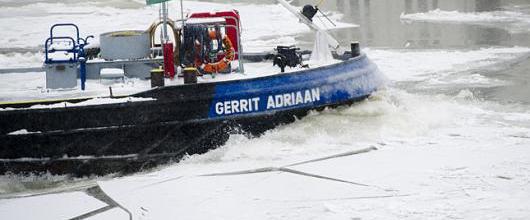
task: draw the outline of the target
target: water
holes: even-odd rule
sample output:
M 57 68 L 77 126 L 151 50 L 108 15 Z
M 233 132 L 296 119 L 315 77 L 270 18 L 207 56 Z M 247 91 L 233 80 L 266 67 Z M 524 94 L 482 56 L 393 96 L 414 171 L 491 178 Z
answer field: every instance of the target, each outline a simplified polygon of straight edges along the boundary
M 433 49 L 444 50 L 469 50 L 493 47 L 530 47 L 530 17 L 520 19 L 521 15 L 530 16 L 530 6 L 526 0 L 519 0 L 504 1 L 496 0 L 405 0 L 401 1 L 389 0 L 352 0 L 348 1 L 324 1 L 321 7 L 324 11 L 337 11 L 343 14 L 343 21 L 359 24 L 361 28 L 332 30 L 332 32 L 343 45 L 347 45 L 351 40 L 359 40 L 364 47 L 415 50 Z M 503 86 L 493 86 L 486 88 L 467 87 L 472 90 L 478 98 L 504 103 L 530 103 L 528 69 L 530 59 L 522 59 L 515 65 L 511 64 L 501 70 L 479 69 L 479 73 L 491 78 L 510 82 Z M 436 9 L 447 11 L 456 11 L 468 13 L 483 13 L 504 11 L 522 13 L 504 19 L 517 20 L 512 22 L 491 22 L 479 23 L 459 22 L 458 14 L 453 16 L 457 22 L 452 23 L 430 22 L 415 22 L 407 24 L 400 19 L 400 15 L 427 12 Z M 313 34 L 307 33 L 297 37 L 298 44 L 311 49 Z M 315 4 L 310 0 L 294 0 L 293 4 L 301 6 L 307 4 Z M 455 91 L 455 88 L 449 87 L 430 92 L 440 92 Z M 263 3 L 264 1 L 247 1 L 242 2 Z M 406 88 L 412 88 L 406 82 Z M 225 1 L 210 1 L 214 2 L 227 2 Z M 265 1 L 271 3 L 275 1 Z M 459 84 L 458 89 L 462 89 Z
M 530 19 L 516 22 L 513 26 L 523 26 L 524 30 L 512 33 L 514 27 L 507 25 L 511 23 L 476 24 L 462 23 L 415 22 L 407 24 L 400 20 L 400 15 L 404 13 L 409 14 L 426 12 L 437 9 L 472 13 L 477 12 L 484 13 L 500 11 L 520 12 L 524 15 L 530 15 L 529 3 L 523 0 L 507 1 L 467 0 L 463 1 L 459 0 L 440 1 L 436 0 L 421 0 L 415 1 L 411 0 L 399 1 L 385 0 L 373 1 L 354 0 L 352 1 L 327 1 L 321 8 L 339 11 L 345 15 L 344 19 L 349 22 L 360 24 L 362 28 L 351 30 L 341 30 L 335 31 L 335 35 L 345 44 L 351 39 L 359 39 L 365 47 L 402 49 L 413 50 L 417 49 L 464 50 L 469 50 L 487 47 L 511 47 L 515 46 L 526 47 L 530 46 Z M 528 104 L 530 100 L 528 73 L 529 59 L 522 59 L 516 64 L 499 70 L 479 69 L 474 73 L 483 74 L 490 78 L 510 82 L 503 86 L 493 86 L 486 88 L 466 87 L 475 92 L 478 98 L 504 103 L 520 102 Z M 434 91 L 428 91 L 432 93 L 451 91 L 462 89 L 460 85 L 456 89 L 448 84 L 449 88 L 438 88 Z M 296 1 L 301 5 L 311 3 L 311 1 Z M 454 19 L 458 21 L 458 15 L 454 15 Z M 407 83 L 407 89 L 411 87 Z
M 387 87 L 366 101 L 354 105 L 313 114 L 292 124 L 279 127 L 258 138 L 249 139 L 245 136 L 233 135 L 225 146 L 203 155 L 195 155 L 152 176 L 170 176 L 183 171 L 225 167 L 267 166 L 337 153 L 368 146 L 377 146 L 383 154 L 403 155 L 420 150 L 426 150 L 417 156 L 426 158 L 425 164 L 438 159 L 428 154 L 443 152 L 449 162 L 441 167 L 436 165 L 424 176 L 407 167 L 420 183 L 413 182 L 411 188 L 415 190 L 432 187 L 437 189 L 425 189 L 410 201 L 427 201 L 443 206 L 444 199 L 432 198 L 425 194 L 444 192 L 454 185 L 470 190 L 482 189 L 468 195 L 452 195 L 470 204 L 486 200 L 489 196 L 496 201 L 515 199 L 495 191 L 506 186 L 501 184 L 488 188 L 482 182 L 495 183 L 494 175 L 506 175 L 516 179 L 509 186 L 518 195 L 529 196 L 530 168 L 528 147 L 530 143 L 530 22 L 530 4 L 525 0 L 348 0 L 333 1 L 328 0 L 321 7 L 324 11 L 341 12 L 343 22 L 359 24 L 361 28 L 347 28 L 330 31 L 344 46 L 353 40 L 359 40 L 369 56 L 388 78 Z M 127 21 L 131 14 L 156 15 L 156 9 L 148 13 L 143 11 L 141 1 L 95 1 L 76 7 L 78 1 L 7 1 L 3 0 L 0 7 L 15 7 L 43 12 L 49 23 L 69 17 L 48 12 L 45 7 L 61 2 L 59 8 L 72 8 L 79 11 L 74 20 L 82 22 L 89 31 L 114 29 L 120 27 L 140 27 L 151 22 L 140 18 Z M 244 24 L 251 29 L 246 34 L 248 43 L 262 50 L 264 45 L 296 42 L 301 47 L 310 48 L 315 35 L 298 28 L 298 24 L 283 19 L 287 11 L 278 11 L 282 7 L 262 6 L 271 2 L 254 0 L 234 1 L 205 1 L 222 3 L 233 2 L 243 9 Z M 4 44 L 3 48 L 20 49 L 20 53 L 0 55 L 0 62 L 18 62 L 13 58 L 27 53 L 22 49 L 34 47 L 39 38 L 32 30 L 6 27 L 6 21 L 14 22 L 0 15 L 0 22 L 12 44 Z M 458 179 L 446 185 L 441 184 L 440 173 L 459 168 L 459 164 L 470 159 L 454 160 L 455 154 L 461 153 L 473 159 L 472 155 L 484 155 L 492 161 L 495 153 L 506 152 L 497 164 L 488 164 L 487 160 L 474 159 L 484 166 L 464 165 L 470 168 L 468 179 Z M 31 184 L 32 179 L 24 178 L 18 183 L 10 177 L 3 177 L 0 193 L 10 193 L 57 186 L 63 179 L 52 179 L 50 184 Z M 509 203 L 485 202 L 484 207 L 495 206 L 489 210 L 509 210 L 502 213 L 501 217 L 529 217 L 528 211 L 510 211 Z M 116 24 L 90 25 L 84 13 L 99 15 L 98 21 L 116 20 Z M 252 18 L 253 10 L 265 15 L 282 17 L 266 24 L 267 18 Z M 21 18 L 37 24 L 37 29 L 45 30 L 48 24 L 32 19 L 28 15 Z M 396 168 L 407 162 L 389 156 L 383 163 L 394 163 Z M 418 15 L 414 19 L 405 21 L 399 18 L 403 15 Z M 301 5 L 315 2 L 310 0 L 295 0 L 294 4 Z M 26 43 L 15 38 L 26 35 L 32 40 Z M 467 215 L 446 210 L 439 211 L 462 217 Z M 397 185 L 408 183 L 403 179 L 392 179 Z M 403 210 L 407 205 L 389 202 Z M 197 5 L 194 9 L 209 8 L 209 5 Z M 373 181 L 392 182 L 382 177 Z M 384 217 L 389 218 L 404 217 L 396 214 Z M 451 13 L 450 19 L 443 17 L 443 13 Z M 288 30 L 289 34 L 282 34 L 282 27 Z M 359 209 L 359 213 L 376 211 Z M 255 25 L 253 21 L 266 22 Z M 426 214 L 419 218 L 433 217 Z M 266 40 L 261 36 L 268 33 Z

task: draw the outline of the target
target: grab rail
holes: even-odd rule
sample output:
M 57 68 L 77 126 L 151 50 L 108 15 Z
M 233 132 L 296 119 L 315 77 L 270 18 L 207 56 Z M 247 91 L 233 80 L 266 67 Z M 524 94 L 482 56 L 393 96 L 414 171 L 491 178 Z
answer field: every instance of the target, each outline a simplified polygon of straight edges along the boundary
M 61 63 L 65 62 L 74 63 L 78 61 L 78 52 L 76 42 L 72 37 L 51 37 L 46 40 L 45 45 L 45 62 L 46 64 L 57 63 Z M 48 47 L 52 46 L 54 38 L 56 40 L 70 40 L 71 42 L 72 47 L 71 48 L 63 49 L 57 49 L 53 48 L 51 49 Z M 50 53 L 55 53 L 58 52 L 66 52 L 69 54 L 73 54 L 73 58 L 71 58 L 67 60 L 64 59 L 54 60 L 48 57 Z

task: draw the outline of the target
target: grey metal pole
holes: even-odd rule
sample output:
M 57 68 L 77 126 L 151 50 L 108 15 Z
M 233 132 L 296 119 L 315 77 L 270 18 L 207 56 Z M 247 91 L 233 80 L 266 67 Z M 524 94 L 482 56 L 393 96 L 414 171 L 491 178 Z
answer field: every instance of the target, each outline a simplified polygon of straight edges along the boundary
M 166 43 L 168 41 L 167 26 L 168 13 L 167 8 L 167 2 L 163 2 L 162 4 L 163 22 L 163 38 L 164 38 L 162 43 Z
M 183 28 L 185 24 L 184 17 L 183 4 L 183 0 L 180 1 L 181 14 L 182 28 Z

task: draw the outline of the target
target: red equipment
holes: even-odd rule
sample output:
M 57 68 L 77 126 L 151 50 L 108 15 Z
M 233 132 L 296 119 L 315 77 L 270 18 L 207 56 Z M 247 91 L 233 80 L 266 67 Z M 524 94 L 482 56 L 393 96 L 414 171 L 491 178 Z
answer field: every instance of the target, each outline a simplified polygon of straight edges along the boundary
M 170 77 L 172 79 L 174 78 L 175 74 L 174 58 L 173 43 L 169 42 L 163 44 L 164 65 L 164 73 L 166 77 Z

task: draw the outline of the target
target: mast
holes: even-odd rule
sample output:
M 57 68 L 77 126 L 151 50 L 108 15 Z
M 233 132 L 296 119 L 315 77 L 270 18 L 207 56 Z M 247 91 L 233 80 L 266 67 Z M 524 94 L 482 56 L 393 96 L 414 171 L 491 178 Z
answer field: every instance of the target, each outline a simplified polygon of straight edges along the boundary
M 183 5 L 183 0 L 180 0 L 181 17 L 182 24 L 182 28 L 184 28 L 185 24 L 184 16 Z
M 161 5 L 162 9 L 163 25 L 163 30 L 162 28 L 163 34 L 163 43 L 167 43 L 169 39 L 167 31 L 167 27 L 168 13 L 167 2 L 163 2 Z

